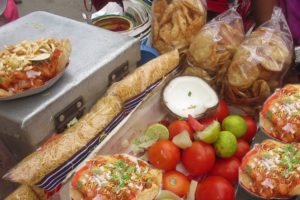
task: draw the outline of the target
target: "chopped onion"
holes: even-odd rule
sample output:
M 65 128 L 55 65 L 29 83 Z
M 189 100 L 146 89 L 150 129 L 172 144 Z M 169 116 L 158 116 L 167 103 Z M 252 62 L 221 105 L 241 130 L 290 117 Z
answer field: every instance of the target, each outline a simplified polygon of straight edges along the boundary
M 190 184 L 190 186 L 189 191 L 187 196 L 187 200 L 195 200 L 195 195 L 197 187 L 198 182 L 194 180 L 192 180 Z
M 32 70 L 30 70 L 26 72 L 27 77 L 30 78 L 34 78 L 41 75 L 41 72 L 39 72 Z

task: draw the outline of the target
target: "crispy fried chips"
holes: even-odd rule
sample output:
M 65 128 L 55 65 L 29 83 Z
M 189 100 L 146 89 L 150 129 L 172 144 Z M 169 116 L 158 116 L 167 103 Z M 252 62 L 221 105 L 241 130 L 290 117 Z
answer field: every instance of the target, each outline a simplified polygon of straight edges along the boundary
M 275 88 L 280 87 L 282 79 L 291 64 L 293 43 L 290 31 L 283 15 L 279 8 L 275 8 L 273 12 L 272 19 L 259 27 L 253 32 L 249 36 L 242 44 L 237 51 L 227 71 L 226 80 L 227 97 L 235 104 L 246 106 L 258 106 L 262 104 L 264 100 L 268 97 Z
M 153 22 L 152 39 L 153 47 L 161 53 L 165 53 L 174 49 L 179 49 L 185 51 L 188 47 L 193 38 L 200 29 L 206 22 L 206 8 L 205 1 L 199 0 L 171 0 L 169 4 L 167 0 L 156 0 L 153 4 Z
M 221 86 L 224 75 L 229 65 L 236 50 L 244 38 L 244 30 L 241 16 L 232 8 L 221 14 L 202 27 L 202 28 L 195 37 L 190 46 L 188 52 L 188 63 L 193 66 L 198 67 L 206 71 L 210 75 L 211 83 L 209 83 L 217 89 Z

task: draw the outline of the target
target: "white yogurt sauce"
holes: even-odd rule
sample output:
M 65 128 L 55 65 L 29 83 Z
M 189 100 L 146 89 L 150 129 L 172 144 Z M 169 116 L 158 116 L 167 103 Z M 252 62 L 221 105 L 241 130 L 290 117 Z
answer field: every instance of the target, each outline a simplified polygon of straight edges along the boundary
M 171 80 L 165 88 L 163 92 L 163 98 L 166 105 L 171 111 L 180 116 L 187 118 L 189 113 L 194 117 L 199 115 L 205 112 L 209 108 L 216 106 L 218 102 L 218 97 L 214 91 L 205 81 L 200 78 L 191 76 L 182 76 Z

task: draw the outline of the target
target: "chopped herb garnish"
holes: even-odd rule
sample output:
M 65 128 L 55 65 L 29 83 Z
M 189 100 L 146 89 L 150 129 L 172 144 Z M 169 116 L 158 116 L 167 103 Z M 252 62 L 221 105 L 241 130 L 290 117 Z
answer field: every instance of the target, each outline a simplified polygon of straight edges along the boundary
M 287 104 L 291 104 L 293 102 L 291 98 L 287 96 L 288 97 L 284 97 L 286 98 L 284 99 Z
M 129 173 L 133 173 L 135 169 L 133 166 L 129 166 L 127 169 L 128 174 Z
M 190 90 L 188 93 L 189 98 L 190 96 L 191 98 L 192 93 Z
M 78 181 L 77 184 L 77 188 L 80 190 L 83 186 L 82 182 L 80 181 Z
M 269 153 L 265 153 L 261 156 L 265 159 L 270 159 L 272 157 Z
M 273 114 L 269 109 L 266 114 L 267 116 L 267 118 L 271 119 L 273 115 Z
M 118 160 L 120 161 L 116 161 L 114 164 L 114 166 L 115 168 L 124 169 L 126 168 L 126 164 L 124 160 Z
M 250 165 L 247 165 L 245 170 L 248 175 L 250 174 L 252 169 Z
M 194 109 L 198 106 L 195 105 L 191 105 L 186 109 Z

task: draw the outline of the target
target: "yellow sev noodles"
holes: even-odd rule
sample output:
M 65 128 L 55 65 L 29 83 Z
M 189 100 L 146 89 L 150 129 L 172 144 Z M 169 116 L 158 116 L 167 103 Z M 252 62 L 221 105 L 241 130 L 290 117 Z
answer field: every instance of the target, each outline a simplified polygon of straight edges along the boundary
M 4 199 L 7 200 L 39 200 L 39 199 L 35 193 L 29 186 L 23 185 L 19 187 L 13 192 L 8 196 Z
M 152 60 L 139 68 L 119 82 L 112 85 L 107 92 L 107 94 L 99 100 L 92 108 L 90 112 L 85 115 L 76 123 L 74 125 L 63 132 L 60 137 L 50 142 L 39 150 L 34 152 L 25 158 L 5 175 L 4 178 L 15 182 L 29 185 L 33 185 L 39 182 L 48 174 L 69 159 L 99 133 L 117 114 L 121 112 L 124 104 L 127 100 L 139 94 L 156 81 L 163 77 L 179 64 L 179 54 L 177 50 L 174 50 Z

